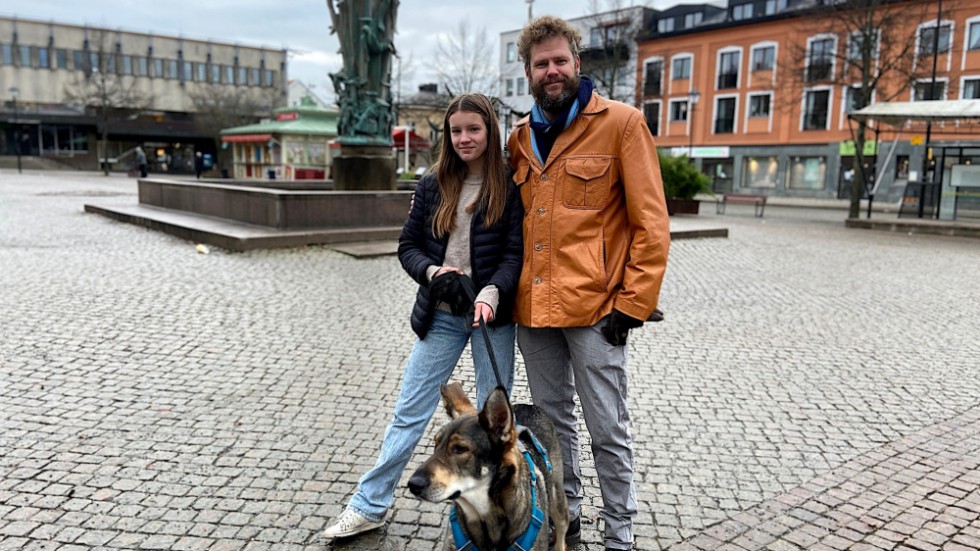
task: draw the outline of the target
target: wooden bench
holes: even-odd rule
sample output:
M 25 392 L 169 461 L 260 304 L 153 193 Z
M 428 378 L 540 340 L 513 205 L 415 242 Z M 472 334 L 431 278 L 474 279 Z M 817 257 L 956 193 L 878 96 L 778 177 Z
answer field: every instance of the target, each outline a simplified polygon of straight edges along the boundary
M 758 194 L 724 193 L 716 203 L 716 213 L 720 214 L 724 214 L 727 203 L 750 203 L 754 205 L 755 209 L 755 215 L 761 218 L 764 214 L 764 209 L 766 204 L 767 196 Z

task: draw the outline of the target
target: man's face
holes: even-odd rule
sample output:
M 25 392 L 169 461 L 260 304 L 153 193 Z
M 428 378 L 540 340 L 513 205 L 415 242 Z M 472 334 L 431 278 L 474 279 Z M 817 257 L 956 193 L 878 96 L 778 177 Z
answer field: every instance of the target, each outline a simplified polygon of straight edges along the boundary
M 556 36 L 532 45 L 530 53 L 530 59 L 527 77 L 531 85 L 531 92 L 537 104 L 548 114 L 557 114 L 571 105 L 578 94 L 580 62 L 579 57 L 572 54 L 568 41 L 563 36 Z

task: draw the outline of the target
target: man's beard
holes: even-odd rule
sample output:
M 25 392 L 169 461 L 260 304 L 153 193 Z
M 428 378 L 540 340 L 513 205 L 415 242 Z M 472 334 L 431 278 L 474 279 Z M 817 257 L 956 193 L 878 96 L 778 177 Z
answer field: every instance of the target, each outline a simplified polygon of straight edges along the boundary
M 573 78 L 563 80 L 563 87 L 561 93 L 556 97 L 550 96 L 545 90 L 546 83 L 541 81 L 532 84 L 532 94 L 539 107 L 545 112 L 555 114 L 562 112 L 570 107 L 577 97 L 580 83 L 580 76 L 576 74 Z

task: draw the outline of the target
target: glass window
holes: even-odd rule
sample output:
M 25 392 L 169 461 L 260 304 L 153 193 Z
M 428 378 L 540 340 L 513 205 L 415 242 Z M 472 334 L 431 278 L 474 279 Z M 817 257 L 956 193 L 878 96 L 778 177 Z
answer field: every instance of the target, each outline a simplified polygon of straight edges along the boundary
M 49 49 L 45 47 L 40 47 L 37 49 L 38 55 L 38 68 L 50 68 Z
M 137 65 L 136 63 L 137 71 L 137 75 L 144 77 L 148 75 L 148 61 L 146 57 L 141 56 L 137 58 Z
M 509 97 L 514 95 L 514 79 L 506 79 L 505 84 L 506 91 L 505 95 Z
M 517 86 L 516 93 L 519 97 L 526 94 L 526 79 L 523 77 L 517 77 Z
M 106 73 L 113 74 L 117 73 L 117 54 L 111 53 L 106 55 Z
M 980 21 L 970 23 L 968 31 L 968 50 L 975 50 L 980 49 Z
M 909 175 L 909 155 L 897 155 L 895 159 L 895 179 L 907 179 Z
M 234 84 L 234 66 L 225 66 L 225 71 L 224 78 L 223 82 L 227 84 Z
M 196 63 L 196 81 L 201 82 L 207 82 L 207 67 L 206 63 Z
M 68 51 L 65 49 L 56 49 L 55 52 L 55 57 L 56 67 L 59 69 L 68 69 Z
M 936 24 L 921 27 L 919 33 L 919 55 L 932 55 L 936 47 Z M 949 51 L 950 45 L 950 24 L 946 23 L 939 27 L 938 46 L 938 51 L 941 53 Z
M 85 70 L 85 63 L 84 52 L 79 50 L 75 50 L 72 52 L 73 62 L 73 70 Z
M 102 65 L 100 61 L 100 54 L 97 52 L 89 52 L 88 56 L 89 60 L 88 69 L 94 72 L 98 72 L 102 70 Z
M 18 58 L 19 62 L 19 66 L 24 67 L 32 67 L 31 52 L 31 47 L 29 46 L 23 45 L 19 47 L 19 53 Z
M 162 59 L 153 59 L 152 68 L 153 66 L 153 76 L 158 77 L 164 77 L 164 64 Z
M 860 88 L 855 86 L 850 86 L 846 88 L 845 107 L 845 112 L 851 112 L 859 110 L 862 106 L 860 103 Z
M 967 79 L 963 81 L 962 99 L 980 99 L 980 79 Z
M 133 59 L 131 55 L 122 55 L 122 75 L 133 75 Z
M 825 38 L 812 41 L 809 47 L 807 70 L 807 80 L 811 82 L 830 79 L 832 75 L 833 62 L 836 46 L 834 38 Z
M 702 22 L 703 18 L 703 12 L 693 12 L 685 15 L 684 28 L 690 28 L 696 26 Z
M 749 117 L 768 117 L 770 113 L 771 96 L 768 93 L 763 95 L 753 95 L 749 97 Z
M 721 54 L 720 58 L 718 80 L 718 89 L 733 88 L 737 87 L 738 83 L 738 75 L 740 60 L 740 52 L 736 51 L 726 52 Z
M 862 51 L 865 40 L 865 34 L 858 32 L 853 34 L 849 37 L 848 44 L 848 49 L 847 56 L 849 60 L 858 61 L 862 59 L 863 52 Z M 878 55 L 879 43 L 879 35 L 876 29 L 872 38 L 870 54 L 871 59 L 876 59 Z
M 0 44 L 0 62 L 4 65 L 9 65 L 13 64 L 13 60 L 12 47 L 10 44 Z
M 752 17 L 753 13 L 753 4 L 749 3 L 734 6 L 732 10 L 732 18 L 735 20 L 739 20 L 748 19 Z
M 671 122 L 688 121 L 688 101 L 677 101 L 671 103 L 670 116 Z
M 915 84 L 913 95 L 913 101 L 929 101 L 942 100 L 945 96 L 945 82 L 936 80 L 934 89 L 931 81 L 920 81 Z
M 211 64 L 211 83 L 220 83 L 221 75 L 221 66 L 217 64 Z
M 742 187 L 770 188 L 775 188 L 777 184 L 778 170 L 778 161 L 776 157 L 744 157 L 743 162 Z
M 660 113 L 659 115 L 660 103 L 658 102 L 649 102 L 644 104 L 643 112 L 649 129 L 652 135 L 657 136 L 659 132 L 659 121 Z
M 659 60 L 646 63 L 645 68 L 644 89 L 644 96 L 659 96 L 661 93 L 661 77 L 663 66 L 663 62 Z
M 669 17 L 660 19 L 657 24 L 658 32 L 663 33 L 672 32 L 674 29 L 674 19 Z
M 719 98 L 716 104 L 715 133 L 733 133 L 734 131 L 736 100 L 735 98 Z
M 826 157 L 792 157 L 791 162 L 789 180 L 789 188 L 794 189 L 819 190 L 823 189 L 825 180 L 826 170 Z
M 681 58 L 675 58 L 672 63 L 672 79 L 686 79 L 690 78 L 691 64 L 692 59 L 689 57 L 683 57 Z
M 251 68 L 251 74 L 250 85 L 257 86 L 260 84 L 259 77 L 260 79 L 260 72 L 258 68 Z
M 516 44 L 513 42 L 508 42 L 506 48 L 506 56 L 507 62 L 515 62 L 517 58 L 516 49 Z
M 829 90 L 812 90 L 805 93 L 805 108 L 803 130 L 825 130 L 827 127 L 829 103 L 830 95 Z
M 167 72 L 166 76 L 170 79 L 175 79 L 179 78 L 178 69 L 178 60 L 167 60 Z
M 775 46 L 769 46 L 758 48 L 753 50 L 752 57 L 752 71 L 760 71 L 771 70 L 774 68 L 775 50 Z
M 247 68 L 243 67 L 239 67 L 238 69 L 237 84 L 242 85 L 247 85 L 247 80 L 248 72 Z
M 766 0 L 765 9 L 765 15 L 771 15 L 785 10 L 787 6 L 787 0 Z

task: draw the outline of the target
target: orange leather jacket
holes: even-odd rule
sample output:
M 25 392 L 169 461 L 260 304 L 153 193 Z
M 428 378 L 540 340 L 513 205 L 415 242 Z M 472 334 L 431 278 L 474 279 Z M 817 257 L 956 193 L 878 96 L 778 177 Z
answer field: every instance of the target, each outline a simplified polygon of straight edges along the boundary
M 527 117 L 518 122 L 508 141 L 509 161 L 524 204 L 524 261 L 516 299 L 515 316 L 517 323 L 532 327 L 572 327 L 593 325 L 615 308 L 636 319 L 646 320 L 657 306 L 668 257 L 670 238 L 669 223 L 656 147 L 642 114 L 635 108 L 593 94 L 591 101 L 558 137 L 545 164 L 540 163 L 531 145 L 532 133 Z

